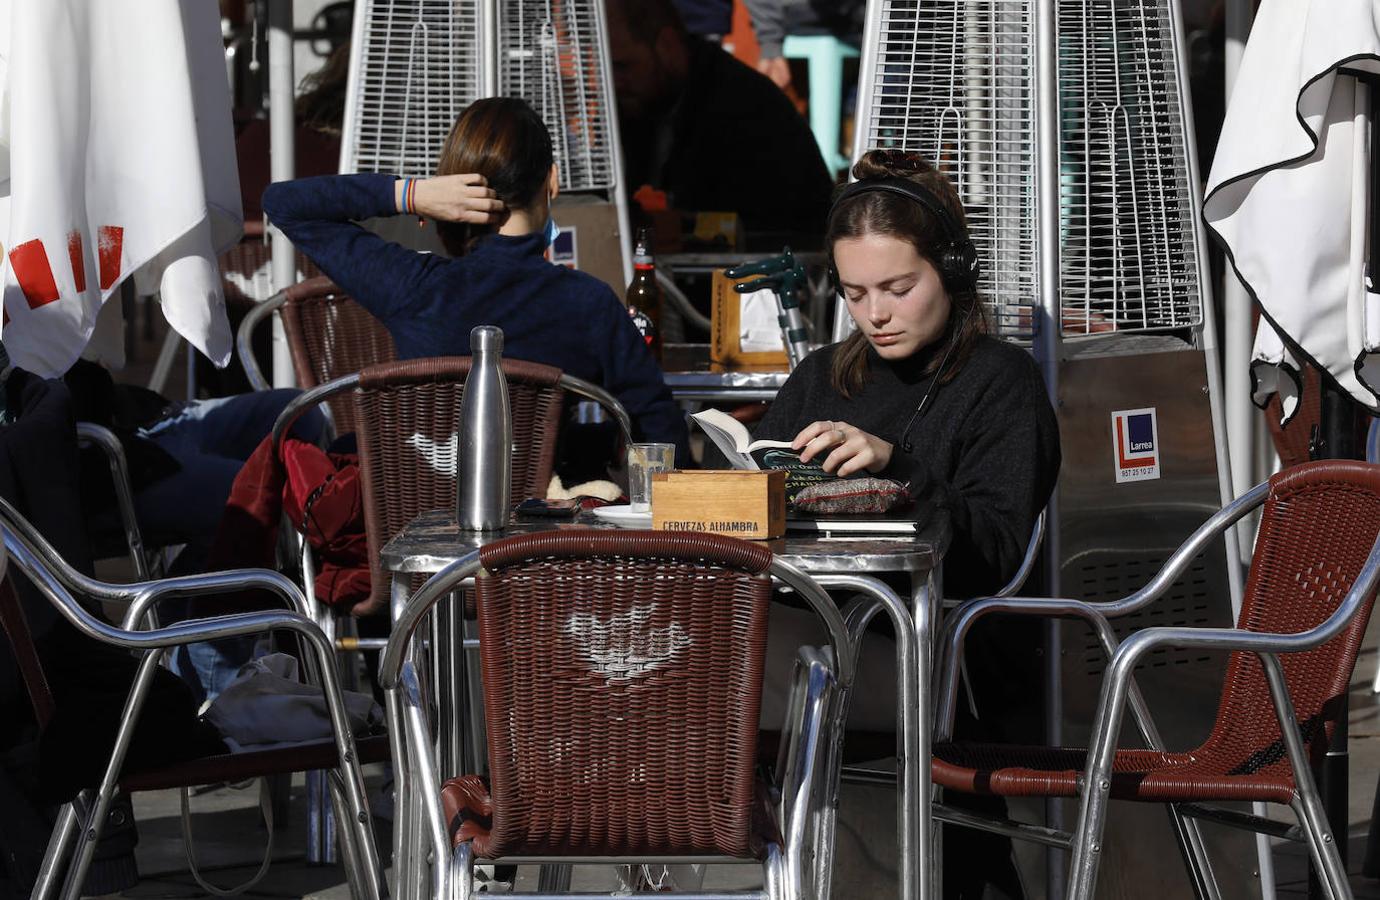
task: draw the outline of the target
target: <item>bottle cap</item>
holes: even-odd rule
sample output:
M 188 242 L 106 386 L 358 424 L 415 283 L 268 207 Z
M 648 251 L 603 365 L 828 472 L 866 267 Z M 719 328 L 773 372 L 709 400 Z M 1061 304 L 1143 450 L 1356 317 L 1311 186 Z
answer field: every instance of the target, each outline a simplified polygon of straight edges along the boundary
M 504 337 L 503 332 L 499 327 L 490 325 L 481 325 L 473 328 L 470 335 L 470 346 L 473 354 L 477 355 L 483 352 L 489 353 L 494 352 L 502 353 L 504 343 Z

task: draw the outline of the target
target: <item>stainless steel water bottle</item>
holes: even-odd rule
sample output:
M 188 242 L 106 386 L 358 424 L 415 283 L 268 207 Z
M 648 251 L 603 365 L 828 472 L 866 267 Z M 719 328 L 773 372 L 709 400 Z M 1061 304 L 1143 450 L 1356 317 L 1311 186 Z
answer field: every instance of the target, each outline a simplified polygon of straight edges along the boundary
M 512 425 L 507 382 L 500 365 L 504 339 L 502 330 L 494 326 L 477 326 L 470 331 L 472 366 L 465 385 L 460 410 L 458 454 L 457 522 L 463 531 L 496 531 L 507 525 L 510 508 L 512 452 Z

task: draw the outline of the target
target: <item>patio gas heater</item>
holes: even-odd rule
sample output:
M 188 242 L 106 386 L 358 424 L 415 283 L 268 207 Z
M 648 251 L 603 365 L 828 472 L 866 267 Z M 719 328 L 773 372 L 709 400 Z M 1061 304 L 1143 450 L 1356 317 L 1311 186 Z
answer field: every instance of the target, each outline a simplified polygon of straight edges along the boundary
M 1029 585 L 1025 593 L 1109 601 L 1141 587 L 1185 537 L 1229 497 L 1215 336 L 1177 0 L 871 0 L 860 77 L 854 157 L 873 147 L 924 152 L 953 179 L 967 208 L 972 236 L 985 262 L 981 286 L 997 336 L 1027 346 L 1041 365 L 1059 418 L 1064 458 L 1046 545 L 1046 586 Z M 1162 863 L 1179 855 L 1167 815 L 1154 808 L 1119 809 L 1104 850 L 1102 888 L 1106 895 L 1189 896 L 1192 892 L 1180 867 Z M 1137 678 L 1169 746 L 1192 746 L 1211 724 L 1225 658 L 1162 650 Z M 1082 624 L 1057 622 L 1048 633 L 1047 740 L 1073 746 L 1086 739 L 1105 662 L 1094 635 Z M 1144 613 L 1111 622 L 1121 630 L 1157 625 L 1228 625 L 1241 587 L 1236 545 L 1224 540 L 1206 551 L 1169 595 Z M 1258 891 L 1252 837 L 1205 827 L 1215 872 L 1225 896 Z M 1060 893 L 1068 856 L 1051 850 L 1048 883 Z M 1039 852 L 1017 842 L 1023 868 L 1031 875 L 1045 863 Z M 1053 803 L 1046 811 L 1050 824 L 1067 825 L 1064 809 Z M 1016 808 L 1028 820 L 1040 810 Z
M 562 188 L 553 213 L 562 230 L 553 256 L 607 281 L 620 297 L 631 276 L 631 248 L 603 5 L 591 0 L 357 0 L 340 164 L 341 173 L 380 172 L 412 177 L 431 176 L 455 118 L 476 98 L 495 96 L 522 97 L 538 111 L 550 130 Z M 420 231 L 399 219 L 375 223 L 377 230 L 412 246 L 428 241 L 426 249 L 441 250 L 433 229 Z

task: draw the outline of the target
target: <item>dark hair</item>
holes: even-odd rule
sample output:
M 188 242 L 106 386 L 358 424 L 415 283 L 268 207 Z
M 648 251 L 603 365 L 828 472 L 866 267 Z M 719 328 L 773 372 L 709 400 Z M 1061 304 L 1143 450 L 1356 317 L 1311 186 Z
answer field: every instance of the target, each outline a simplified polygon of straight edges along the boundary
M 920 203 L 896 193 L 870 190 L 835 203 L 827 219 L 825 246 L 833 269 L 832 249 L 837 240 L 876 234 L 911 242 L 919 255 L 938 267 L 938 252 L 951 238 L 943 222 Z M 870 150 L 851 169 L 855 180 L 899 176 L 920 185 L 936 198 L 949 213 L 953 222 L 966 233 L 966 223 L 962 203 L 950 179 L 920 154 L 893 150 Z M 985 311 L 976 290 L 955 291 L 945 286 L 952 305 L 945 329 L 934 349 L 926 373 L 932 373 L 949 350 L 950 361 L 940 378 L 940 384 L 952 380 L 971 354 L 976 339 L 987 330 Z M 831 372 L 832 386 L 847 398 L 862 389 L 867 371 L 867 339 L 860 331 L 846 338 L 835 352 Z
M 621 20 L 630 35 L 644 45 L 653 45 L 663 29 L 669 27 L 679 36 L 686 37 L 687 33 L 682 17 L 672 0 L 607 0 L 606 9 L 609 15 Z
M 342 130 L 346 100 L 350 51 L 350 43 L 346 41 L 336 48 L 327 58 L 321 68 L 305 76 L 299 84 L 300 94 L 295 102 L 295 115 L 301 125 L 322 133 L 339 136 Z
M 534 203 L 547 182 L 553 161 L 552 140 L 546 124 L 527 102 L 518 98 L 497 97 L 475 100 L 457 118 L 443 148 L 437 168 L 437 175 L 472 173 L 483 175 L 500 200 L 511 209 L 527 209 Z M 475 239 L 491 231 L 491 227 L 442 222 L 438 226 L 438 233 L 448 252 L 455 256 L 465 255 Z

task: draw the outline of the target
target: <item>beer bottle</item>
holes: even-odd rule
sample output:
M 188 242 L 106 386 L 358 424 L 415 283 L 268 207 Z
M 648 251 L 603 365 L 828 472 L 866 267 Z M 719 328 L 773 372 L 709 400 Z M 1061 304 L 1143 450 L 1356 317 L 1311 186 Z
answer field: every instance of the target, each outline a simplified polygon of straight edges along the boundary
M 660 362 L 662 354 L 661 332 L 663 300 L 656 276 L 650 229 L 644 226 L 638 229 L 634 250 L 634 276 L 627 289 L 626 300 L 630 314 L 638 325 L 648 346 Z M 648 321 L 644 323 L 639 321 L 638 312 Z

